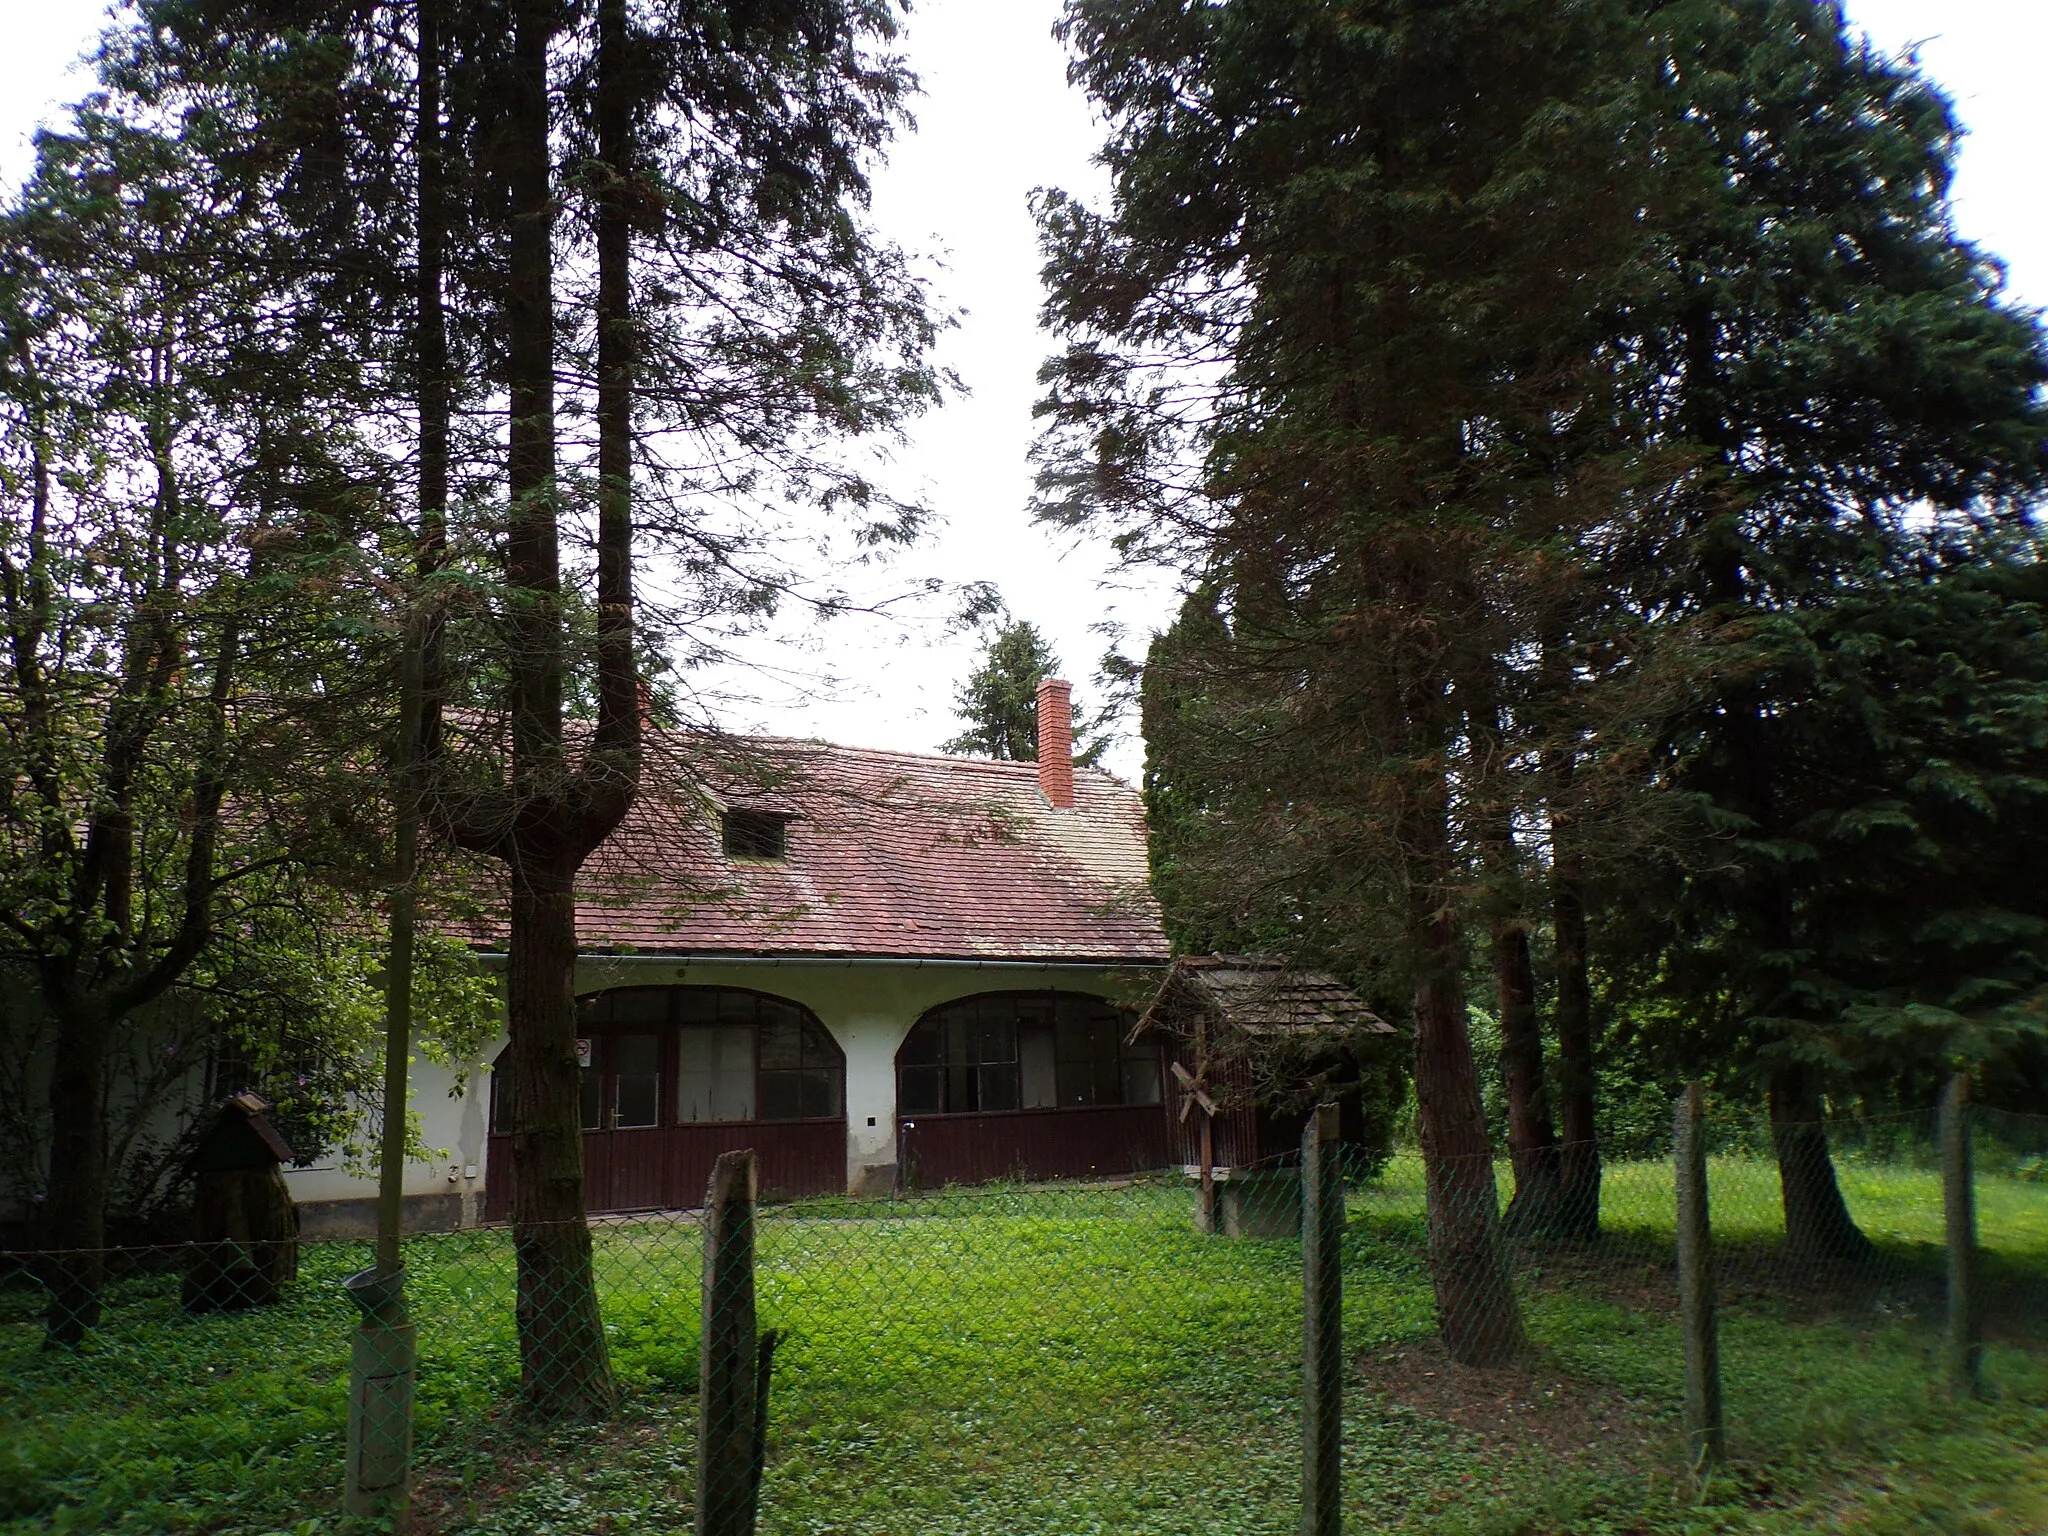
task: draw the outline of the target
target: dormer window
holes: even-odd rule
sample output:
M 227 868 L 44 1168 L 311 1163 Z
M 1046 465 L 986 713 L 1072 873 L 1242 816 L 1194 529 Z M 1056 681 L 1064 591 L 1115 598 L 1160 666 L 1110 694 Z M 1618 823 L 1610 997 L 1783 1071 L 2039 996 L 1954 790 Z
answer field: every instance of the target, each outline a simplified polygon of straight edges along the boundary
M 754 810 L 730 809 L 723 813 L 723 849 L 727 858 L 753 860 L 782 860 L 787 858 L 787 817 L 780 813 Z

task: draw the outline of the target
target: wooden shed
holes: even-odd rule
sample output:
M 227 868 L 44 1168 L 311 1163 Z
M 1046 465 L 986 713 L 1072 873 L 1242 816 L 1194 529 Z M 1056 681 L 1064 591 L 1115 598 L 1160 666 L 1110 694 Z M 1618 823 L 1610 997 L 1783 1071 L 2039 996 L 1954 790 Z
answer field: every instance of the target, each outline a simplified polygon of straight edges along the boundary
M 1362 1039 L 1396 1035 L 1349 987 L 1325 973 L 1297 968 L 1274 956 L 1211 954 L 1178 958 L 1136 1027 L 1133 1038 L 1149 1036 L 1163 1040 L 1175 1103 L 1182 1163 L 1202 1185 L 1201 1223 L 1206 1231 L 1215 1225 L 1215 1185 L 1241 1186 L 1264 1170 L 1290 1167 L 1309 1114 L 1317 1103 L 1334 1097 L 1343 1105 Z M 1234 1202 L 1224 1207 L 1227 1224 Z

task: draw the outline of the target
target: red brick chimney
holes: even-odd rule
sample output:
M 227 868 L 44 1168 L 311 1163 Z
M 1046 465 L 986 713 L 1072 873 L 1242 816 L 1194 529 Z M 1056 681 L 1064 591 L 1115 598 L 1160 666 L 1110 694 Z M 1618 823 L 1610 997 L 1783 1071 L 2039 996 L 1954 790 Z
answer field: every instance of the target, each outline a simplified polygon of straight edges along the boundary
M 1039 683 L 1037 691 L 1038 755 L 1039 779 L 1042 792 L 1054 808 L 1068 809 L 1074 806 L 1074 780 L 1072 754 L 1071 684 L 1063 680 L 1045 679 Z

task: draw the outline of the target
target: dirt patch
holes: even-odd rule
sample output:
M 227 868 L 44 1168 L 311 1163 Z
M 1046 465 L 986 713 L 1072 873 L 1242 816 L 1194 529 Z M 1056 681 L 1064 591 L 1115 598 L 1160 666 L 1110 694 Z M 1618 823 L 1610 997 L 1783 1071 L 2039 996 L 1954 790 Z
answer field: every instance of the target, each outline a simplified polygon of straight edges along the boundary
M 1508 1453 L 1539 1449 L 1570 1463 L 1631 1464 L 1669 1435 L 1653 1418 L 1611 1387 L 1572 1376 L 1539 1357 L 1509 1366 L 1486 1368 L 1463 1366 L 1450 1359 L 1437 1340 L 1420 1340 L 1363 1351 L 1353 1359 L 1361 1380 L 1396 1403 L 1460 1428 L 1489 1449 Z

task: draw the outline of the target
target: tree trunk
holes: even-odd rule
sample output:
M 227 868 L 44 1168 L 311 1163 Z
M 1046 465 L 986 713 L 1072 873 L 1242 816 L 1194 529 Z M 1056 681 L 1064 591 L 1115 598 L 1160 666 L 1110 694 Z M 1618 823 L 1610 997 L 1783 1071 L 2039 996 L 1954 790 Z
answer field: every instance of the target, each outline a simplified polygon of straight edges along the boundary
M 1822 1268 L 1862 1264 L 1872 1256 L 1873 1247 L 1849 1214 L 1838 1183 L 1826 1135 L 1821 1097 L 1810 1070 L 1796 1064 L 1775 1069 L 1770 1077 L 1769 1102 L 1773 1142 L 1779 1168 L 1787 1249 L 1794 1261 Z
M 1553 916 L 1557 965 L 1557 983 L 1554 1017 L 1559 1052 L 1558 1089 L 1562 1142 L 1559 1152 L 1560 1194 L 1555 1233 L 1579 1241 L 1593 1241 L 1599 1234 L 1602 1172 L 1595 1109 L 1595 1070 L 1588 967 L 1588 939 L 1581 858 L 1561 835 L 1553 855 Z
M 593 1278 L 583 1185 L 573 995 L 576 948 L 573 886 L 583 828 L 572 804 L 562 719 L 566 667 L 561 601 L 554 406 L 554 319 L 548 58 L 562 11 L 552 0 L 522 0 L 515 10 L 514 59 L 505 112 L 510 140 L 511 231 L 507 268 L 508 489 L 511 503 L 507 534 L 514 809 L 509 835 L 508 1029 L 515 1109 L 513 1216 L 523 1383 L 529 1406 L 550 1416 L 597 1417 L 609 1412 L 616 1398 Z
M 53 1252 L 43 1274 L 48 1291 L 45 1347 L 77 1345 L 100 1322 L 105 1266 L 105 1214 L 110 1180 L 105 1128 L 106 1070 L 112 1023 L 106 1011 L 90 1002 L 83 1006 L 53 1008 L 59 1026 L 49 1092 L 51 1116 L 50 1171 L 42 1245 Z
M 1415 1090 L 1428 1200 L 1428 1248 L 1440 1327 L 1447 1350 L 1459 1363 L 1496 1365 L 1519 1353 L 1524 1342 L 1521 1320 L 1502 1246 L 1492 1155 L 1461 989 L 1457 923 L 1444 906 L 1433 903 L 1411 917 L 1411 935 L 1423 958 L 1423 973 L 1415 994 Z
M 1560 1176 L 1557 1139 L 1552 1120 L 1541 1036 L 1536 1010 L 1535 981 L 1528 931 L 1518 922 L 1497 919 L 1493 924 L 1491 942 L 1501 1038 L 1501 1067 L 1508 1108 L 1508 1140 L 1516 1187 L 1504 1217 L 1504 1228 L 1511 1236 L 1534 1237 L 1549 1234 L 1557 1218 Z
M 573 988 L 576 952 L 572 871 L 514 867 L 508 975 L 510 1088 L 514 1107 L 512 1224 L 518 1271 L 516 1307 L 524 1392 L 530 1405 L 548 1415 L 602 1417 L 614 1407 L 615 1393 L 596 1292 L 585 1206 Z

